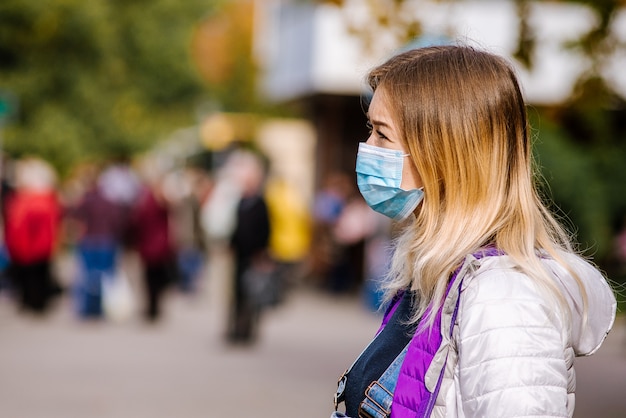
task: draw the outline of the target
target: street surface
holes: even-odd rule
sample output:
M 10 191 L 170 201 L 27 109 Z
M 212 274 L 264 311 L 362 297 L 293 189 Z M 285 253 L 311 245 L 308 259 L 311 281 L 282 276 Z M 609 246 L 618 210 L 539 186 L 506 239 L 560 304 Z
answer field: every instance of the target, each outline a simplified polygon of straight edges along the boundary
M 81 322 L 74 316 L 69 298 L 64 298 L 49 316 L 41 318 L 17 313 L 13 302 L 0 294 L 0 418 L 211 418 L 234 417 L 283 418 L 328 418 L 332 409 L 331 400 L 339 374 L 350 364 L 377 329 L 379 318 L 366 310 L 357 297 L 334 297 L 310 290 L 300 289 L 291 293 L 285 304 L 267 313 L 263 319 L 260 338 L 255 346 L 233 347 L 223 343 L 224 302 L 225 284 L 215 280 L 192 296 L 173 293 L 166 302 L 163 321 L 154 325 L 144 324 L 138 316 L 125 322 Z M 620 320 L 601 350 L 594 357 L 576 360 L 578 384 L 576 418 L 626 418 L 626 325 Z

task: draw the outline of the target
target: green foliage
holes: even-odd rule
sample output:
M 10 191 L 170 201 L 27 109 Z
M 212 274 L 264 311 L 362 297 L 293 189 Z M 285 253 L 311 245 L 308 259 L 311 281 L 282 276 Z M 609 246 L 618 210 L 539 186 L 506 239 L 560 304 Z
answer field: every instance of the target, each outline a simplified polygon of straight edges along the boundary
M 190 58 L 189 49 L 195 23 L 215 5 L 216 1 L 187 0 L 183 2 L 175 0 L 130 1 L 94 0 L 87 2 L 76 0 L 50 0 L 43 2 L 24 0 L 3 0 L 0 4 L 0 90 L 9 91 L 19 99 L 19 117 L 4 131 L 4 150 L 14 155 L 33 154 L 47 158 L 62 172 L 83 158 L 129 154 L 145 148 L 175 128 L 193 122 L 194 107 L 204 90 Z
M 543 180 L 544 193 L 553 200 L 556 205 L 557 212 L 562 214 L 562 223 L 575 235 L 582 246 L 583 250 L 588 249 L 596 254 L 605 252 L 609 234 L 607 227 L 609 226 L 604 183 L 599 177 L 592 156 L 583 149 L 572 145 L 565 132 L 546 118 L 541 117 L 533 121 L 533 126 L 537 128 L 535 142 L 536 159 L 540 167 Z
M 545 113 L 536 112 L 531 114 L 532 124 L 535 129 L 535 151 L 544 181 L 542 185 L 545 193 L 556 205 L 564 216 L 563 221 L 577 237 L 583 249 L 594 255 L 599 261 L 612 259 L 613 241 L 615 231 L 623 221 L 626 213 L 626 168 L 623 163 L 626 159 L 626 131 L 606 128 L 611 125 L 612 112 L 595 113 L 595 118 L 603 118 L 604 122 L 597 125 L 604 127 L 604 134 L 613 136 L 605 139 L 600 131 L 590 134 L 597 140 L 593 142 L 581 142 L 576 140 L 566 128 L 554 121 L 553 117 Z

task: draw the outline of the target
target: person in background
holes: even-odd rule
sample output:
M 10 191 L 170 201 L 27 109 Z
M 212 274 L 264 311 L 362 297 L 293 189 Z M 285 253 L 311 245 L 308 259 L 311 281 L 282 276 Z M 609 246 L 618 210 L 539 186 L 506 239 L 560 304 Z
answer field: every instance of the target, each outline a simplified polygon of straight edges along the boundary
M 164 293 L 170 284 L 174 282 L 176 277 L 176 268 L 175 251 L 173 247 L 170 226 L 170 208 L 164 192 L 161 178 L 156 178 L 148 181 L 141 191 L 131 213 L 129 238 L 132 246 L 136 249 L 143 266 L 143 274 L 145 294 L 145 305 L 144 318 L 149 322 L 155 322 L 160 319 L 162 312 L 161 306 Z
M 312 230 L 311 249 L 308 259 L 308 275 L 311 281 L 325 289 L 337 292 L 346 291 L 350 282 L 350 265 L 345 257 L 346 249 L 338 242 L 334 231 L 344 209 L 349 201 L 357 192 L 352 178 L 347 173 L 340 171 L 333 171 L 326 175 L 321 188 L 314 197 L 312 212 Z
M 377 336 L 342 378 L 336 396 L 336 404 L 345 401 L 346 413 L 336 412 L 332 416 L 358 416 L 374 407 L 394 418 L 419 417 L 495 417 L 536 416 L 571 417 L 574 412 L 574 357 L 594 354 L 613 325 L 617 302 L 604 276 L 574 250 L 570 238 L 540 200 L 534 184 L 530 133 L 524 101 L 513 68 L 504 58 L 467 46 L 434 46 L 402 52 L 371 71 L 367 79 L 374 93 L 367 113 L 371 132 L 366 142 L 359 145 L 356 166 L 358 188 L 371 208 L 403 224 L 391 262 L 385 296 L 389 306 Z M 378 398 L 378 384 L 386 385 L 389 392 Z
M 309 209 L 300 191 L 286 176 L 275 174 L 272 179 L 268 181 L 265 194 L 270 218 L 271 230 L 269 246 L 272 257 L 276 263 L 278 271 L 276 277 L 277 283 L 277 297 L 275 301 L 276 306 L 284 301 L 291 286 L 298 284 L 304 279 L 304 262 L 310 251 L 311 231 L 311 222 Z
M 128 228 L 129 220 L 129 211 L 131 200 L 125 201 L 115 197 L 115 185 L 110 181 L 105 180 L 104 173 L 110 173 L 110 167 L 101 172 L 98 167 L 91 167 L 83 173 L 83 180 L 86 184 L 85 189 L 81 196 L 66 209 L 66 224 L 70 225 L 72 241 L 76 241 L 76 250 L 79 267 L 79 271 L 75 286 L 75 303 L 78 315 L 84 319 L 99 319 L 104 317 L 103 292 L 103 280 L 115 277 Z
M 329 275 L 329 290 L 336 294 L 353 292 L 363 287 L 365 276 L 364 266 L 365 246 L 367 240 L 374 232 L 375 225 L 372 221 L 372 211 L 354 188 L 347 196 L 344 206 L 332 229 L 332 239 L 336 247 L 335 259 Z
M 22 309 L 41 314 L 46 312 L 52 297 L 59 294 L 61 289 L 53 277 L 51 267 L 52 259 L 56 249 L 61 217 L 61 211 L 55 188 L 56 175 L 51 167 L 43 160 L 28 158 L 16 162 L 15 189 L 5 199 L 5 242 L 9 260 L 8 274 L 12 283 L 12 289 L 16 294 Z
M 246 290 L 244 282 L 244 275 L 253 264 L 267 262 L 269 256 L 268 251 L 270 235 L 270 224 L 268 208 L 264 196 L 264 184 L 267 170 L 261 157 L 248 150 L 238 150 L 233 152 L 228 163 L 232 169 L 232 174 L 241 194 L 236 208 L 234 229 L 229 243 L 234 256 L 235 271 L 233 285 L 233 296 L 229 319 L 227 339 L 232 343 L 252 343 L 257 336 L 259 313 Z
M 189 166 L 183 169 L 175 170 L 167 174 L 163 181 L 163 187 L 164 193 L 170 203 L 170 217 L 172 228 L 172 239 L 176 252 L 178 279 L 177 286 L 183 293 L 192 294 L 196 292 L 201 274 L 205 267 L 206 244 L 200 222 L 200 215 L 201 205 L 209 194 L 212 186 L 210 174 L 202 168 Z

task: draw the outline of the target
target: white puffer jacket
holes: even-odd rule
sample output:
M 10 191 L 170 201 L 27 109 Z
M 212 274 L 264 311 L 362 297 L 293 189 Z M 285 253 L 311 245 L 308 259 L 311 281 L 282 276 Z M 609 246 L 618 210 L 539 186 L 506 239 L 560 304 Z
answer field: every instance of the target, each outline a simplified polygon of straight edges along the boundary
M 426 375 L 426 387 L 434 388 L 441 369 L 445 365 L 445 374 L 432 417 L 572 417 L 574 409 L 575 376 L 573 365 L 575 356 L 589 356 L 599 348 L 614 323 L 616 308 L 616 300 L 607 282 L 595 268 L 577 256 L 565 255 L 566 260 L 584 282 L 588 300 L 588 313 L 586 321 L 582 313 L 583 301 L 576 282 L 569 273 L 554 261 L 546 259 L 545 263 L 568 302 L 572 317 L 571 336 L 558 311 L 558 307 L 542 294 L 530 278 L 515 268 L 508 256 L 487 257 L 477 260 L 469 256 L 455 283 L 461 287 L 461 298 L 452 338 L 448 338 L 451 319 L 459 292 L 451 291 L 444 304 L 442 323 L 443 342 Z

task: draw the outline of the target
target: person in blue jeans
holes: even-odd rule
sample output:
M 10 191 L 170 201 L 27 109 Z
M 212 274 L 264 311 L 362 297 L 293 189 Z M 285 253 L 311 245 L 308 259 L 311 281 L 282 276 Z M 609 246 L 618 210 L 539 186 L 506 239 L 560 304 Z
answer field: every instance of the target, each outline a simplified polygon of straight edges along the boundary
M 113 279 L 116 271 L 116 266 L 119 252 L 118 243 L 113 240 L 102 237 L 89 237 L 82 240 L 77 244 L 76 249 L 80 267 L 80 278 L 77 287 L 77 309 L 80 316 L 86 318 L 100 318 L 104 315 L 102 289 L 104 280 Z
M 76 252 L 79 264 L 79 272 L 75 287 L 75 302 L 78 315 L 83 318 L 103 318 L 102 282 L 108 278 L 113 278 L 115 274 L 119 256 L 123 250 L 123 242 L 127 231 L 129 211 L 127 207 L 108 198 L 102 184 L 94 180 L 77 204 L 67 210 L 66 216 L 74 223 L 77 235 Z

